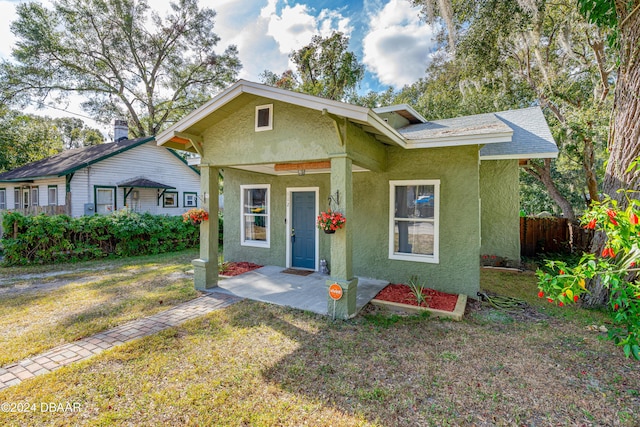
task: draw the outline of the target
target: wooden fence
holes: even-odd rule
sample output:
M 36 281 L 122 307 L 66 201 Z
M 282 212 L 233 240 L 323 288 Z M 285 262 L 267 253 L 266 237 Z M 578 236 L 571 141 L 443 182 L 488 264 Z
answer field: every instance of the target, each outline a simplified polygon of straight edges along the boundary
M 589 250 L 591 240 L 593 236 L 593 231 L 584 229 L 578 222 L 572 222 L 564 218 L 546 218 L 520 217 L 520 226 L 521 256 L 532 257 L 541 253 L 581 253 Z
M 24 209 L 11 209 L 10 211 L 14 212 L 18 212 L 27 215 L 37 215 L 42 214 L 49 215 L 70 214 L 70 207 L 67 205 L 55 205 L 50 206 L 34 206 Z M 3 235 L 2 220 L 2 213 L 6 211 L 0 210 L 0 239 Z

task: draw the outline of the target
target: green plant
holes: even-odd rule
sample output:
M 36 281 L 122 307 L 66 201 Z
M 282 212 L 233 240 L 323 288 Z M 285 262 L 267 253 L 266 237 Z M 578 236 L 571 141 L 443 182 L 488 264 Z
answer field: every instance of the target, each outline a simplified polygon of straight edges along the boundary
M 414 298 L 418 305 L 418 306 L 427 305 L 427 296 L 423 292 L 426 287 L 426 283 L 420 281 L 418 277 L 414 275 L 410 277 L 407 285 L 410 289 Z
M 609 291 L 609 301 L 611 316 L 615 326 L 609 329 L 609 338 L 622 348 L 627 357 L 632 356 L 640 361 L 640 283 L 636 278 L 640 256 L 640 227 L 639 223 L 640 201 L 627 198 L 627 209 L 620 209 L 616 201 L 607 197 L 603 202 L 593 204 L 591 210 L 585 214 L 581 220 L 585 228 L 605 232 L 607 239 L 605 247 L 600 255 L 585 253 L 575 267 L 563 261 L 547 261 L 546 270 L 537 270 L 539 292 L 538 296 L 562 307 L 568 304 L 577 303 L 582 295 L 587 293 L 586 280 L 600 280 Z
M 15 212 L 3 213 L 3 229 L 8 230 L 16 230 L 16 233 L 5 233 L 2 243 L 4 247 L 4 265 L 49 264 L 53 263 L 93 259 L 111 256 L 118 257 L 161 253 L 195 247 L 199 240 L 199 229 L 183 223 L 181 216 L 155 216 L 148 213 L 140 214 L 123 209 L 109 215 L 98 215 L 73 218 L 66 215 L 48 216 L 44 215 L 30 216 Z

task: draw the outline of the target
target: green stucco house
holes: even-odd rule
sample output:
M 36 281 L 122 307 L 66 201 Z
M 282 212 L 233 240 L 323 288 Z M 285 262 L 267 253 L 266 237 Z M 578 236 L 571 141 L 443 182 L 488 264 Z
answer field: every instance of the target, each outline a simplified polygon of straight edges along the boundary
M 224 176 L 224 258 L 228 261 L 249 261 L 261 264 L 317 270 L 323 258 L 330 267 L 330 282 L 340 283 L 347 292 L 355 292 L 358 276 L 401 282 L 416 274 L 431 288 L 475 297 L 479 288 L 480 256 L 494 255 L 517 261 L 520 256 L 519 233 L 519 163 L 534 158 L 556 158 L 558 151 L 540 107 L 434 121 L 428 121 L 406 104 L 370 109 L 241 80 L 156 137 L 159 145 L 198 153 L 201 157 L 201 193 L 210 212 L 218 209 L 218 172 Z M 217 221 L 202 223 L 200 259 L 194 260 L 196 288 L 209 288 L 217 285 Z M 346 215 L 347 225 L 333 234 L 325 234 L 315 226 L 316 215 L 330 208 Z

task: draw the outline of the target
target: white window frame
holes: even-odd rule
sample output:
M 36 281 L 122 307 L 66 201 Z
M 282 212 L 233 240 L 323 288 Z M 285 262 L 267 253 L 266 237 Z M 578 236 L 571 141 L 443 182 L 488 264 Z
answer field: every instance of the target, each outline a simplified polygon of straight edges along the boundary
M 264 131 L 268 131 L 273 129 L 273 104 L 267 104 L 265 105 L 256 106 L 255 111 L 255 131 L 257 132 Z M 269 122 L 267 126 L 259 126 L 259 111 L 268 109 L 269 113 Z
M 389 259 L 429 263 L 439 263 L 439 213 L 440 191 L 440 180 L 394 180 L 389 182 L 390 197 L 389 212 Z M 434 229 L 434 240 L 433 255 L 400 253 L 394 251 L 394 242 L 395 224 L 396 220 L 414 222 L 424 222 L 433 223 Z M 434 215 L 433 219 L 423 218 L 395 218 L 395 200 L 396 186 L 434 186 Z
M 47 191 L 47 196 L 48 200 L 47 201 L 48 206 L 57 206 L 58 204 L 58 189 L 57 185 L 55 186 L 48 186 Z M 52 198 L 52 192 L 54 193 Z
M 255 185 L 241 185 L 240 187 L 241 193 L 240 202 L 240 210 L 241 246 L 247 246 L 265 248 L 270 248 L 270 230 L 271 232 L 270 221 L 271 211 L 270 206 L 271 190 L 269 184 L 257 184 Z M 266 209 L 267 213 L 264 215 L 265 219 L 266 233 L 266 241 L 250 240 L 247 239 L 245 234 L 245 215 L 255 215 L 253 214 L 245 213 L 245 190 L 251 190 L 254 189 L 266 189 Z
M 116 187 L 106 186 L 97 186 L 94 188 L 95 196 L 95 212 L 99 214 L 109 214 L 113 213 L 116 209 Z M 99 200 L 98 193 L 101 191 L 111 191 L 111 198 L 112 204 L 99 204 L 98 201 Z M 105 206 L 105 212 L 99 212 L 101 206 Z
M 15 189 L 14 187 L 14 209 L 18 210 L 22 208 L 21 203 L 22 205 L 22 191 L 20 187 L 16 187 Z
M 30 196 L 31 206 L 36 207 L 34 206 L 39 206 L 39 187 L 35 186 L 31 187 L 31 194 Z
M 163 208 L 178 208 L 179 204 L 178 199 L 179 195 L 178 191 L 165 191 L 163 194 Z M 169 195 L 173 195 L 174 197 L 174 203 L 172 204 L 168 204 L 167 201 L 167 196 Z
M 7 193 L 6 188 L 0 188 L 0 193 L 2 196 L 0 200 L 0 210 L 5 210 L 7 207 Z
M 184 199 L 183 203 L 183 207 L 197 207 L 198 205 L 197 200 L 198 200 L 196 192 L 184 192 L 183 195 Z

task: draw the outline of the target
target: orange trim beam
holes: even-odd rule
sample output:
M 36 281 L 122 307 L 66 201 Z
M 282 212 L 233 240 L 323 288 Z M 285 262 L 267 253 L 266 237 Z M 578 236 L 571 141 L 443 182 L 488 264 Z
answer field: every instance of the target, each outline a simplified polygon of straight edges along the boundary
M 290 163 L 283 163 L 275 164 L 274 167 L 275 171 L 290 171 L 303 170 L 324 169 L 328 169 L 332 166 L 330 161 L 316 161 L 314 162 Z

